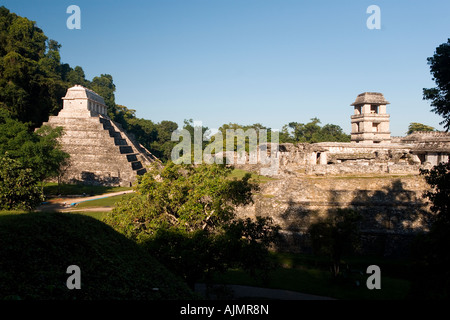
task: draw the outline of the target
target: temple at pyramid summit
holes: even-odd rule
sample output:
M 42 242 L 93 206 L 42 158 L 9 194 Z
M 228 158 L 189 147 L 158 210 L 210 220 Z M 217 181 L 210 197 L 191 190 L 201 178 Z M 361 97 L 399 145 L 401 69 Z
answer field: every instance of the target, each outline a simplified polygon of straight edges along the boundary
M 64 131 L 61 141 L 63 150 L 70 155 L 69 163 L 64 169 L 61 178 L 61 182 L 72 183 L 78 183 L 95 185 L 130 186 L 135 181 L 137 176 L 144 174 L 151 163 L 159 160 L 134 139 L 132 135 L 126 133 L 120 125 L 109 118 L 107 114 L 107 108 L 103 98 L 93 91 L 77 84 L 76 86 L 69 88 L 63 100 L 63 107 L 57 116 L 50 116 L 49 121 L 43 124 L 55 127 L 63 127 Z

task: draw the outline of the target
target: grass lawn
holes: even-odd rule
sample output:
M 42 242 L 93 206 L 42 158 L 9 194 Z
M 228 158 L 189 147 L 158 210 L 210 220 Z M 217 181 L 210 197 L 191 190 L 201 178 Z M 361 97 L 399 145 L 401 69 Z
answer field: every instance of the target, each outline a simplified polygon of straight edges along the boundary
M 105 217 L 105 215 L 109 212 L 92 211 L 88 211 L 84 212 L 77 212 L 75 213 L 91 217 L 97 220 L 102 221 L 103 217 Z
M 323 270 L 303 267 L 294 269 L 284 268 L 280 268 L 271 272 L 269 283 L 265 284 L 255 280 L 246 273 L 240 270 L 231 270 L 218 277 L 217 282 L 224 284 L 235 284 L 295 291 L 304 293 L 341 299 L 358 300 L 402 300 L 407 298 L 411 285 L 411 281 L 384 276 L 381 279 L 381 290 L 369 290 L 366 286 L 365 282 L 368 277 L 362 276 L 359 286 L 343 279 L 336 280 L 332 280 L 330 272 Z
M 107 212 L 91 211 L 82 212 L 76 211 L 78 212 L 74 212 L 74 214 L 78 214 L 88 216 L 101 221 L 103 217 L 107 214 Z M 4 210 L 0 210 L 0 218 L 1 216 L 12 215 L 29 214 L 31 213 L 27 212 L 19 210 L 12 211 Z M 33 213 L 32 211 L 31 214 Z
M 288 290 L 340 299 L 363 300 L 399 300 L 407 298 L 412 284 L 408 279 L 408 261 L 388 259 L 376 257 L 348 257 L 344 261 L 354 269 L 361 273 L 353 273 L 347 278 L 333 279 L 328 269 L 328 259 L 324 257 L 318 257 L 304 254 L 274 253 L 274 258 L 279 264 L 278 268 L 270 272 L 269 281 L 265 283 L 251 277 L 246 272 L 236 269 L 232 269 L 223 274 L 216 276 L 215 283 L 253 286 Z M 367 266 L 372 264 L 380 266 L 381 272 L 381 290 L 369 290 L 366 286 L 366 281 L 369 275 L 365 273 Z M 85 211 L 72 214 L 87 216 L 101 221 L 107 212 L 93 212 Z M 23 211 L 0 211 L 0 217 L 13 215 L 28 214 Z M 359 280 L 359 286 L 356 286 L 355 280 Z
M 272 180 L 276 180 L 275 179 L 270 177 L 259 175 L 253 172 L 251 172 L 241 169 L 237 169 L 235 168 L 229 177 L 231 178 L 235 178 L 240 179 L 244 177 L 246 175 L 244 174 L 250 173 L 251 175 L 251 180 L 252 182 L 265 183 Z
M 123 191 L 132 189 L 132 187 L 119 187 L 97 186 L 82 185 L 72 184 L 60 184 L 59 187 L 57 183 L 46 183 L 44 186 L 44 194 L 47 196 L 55 196 L 60 195 L 64 196 L 71 195 L 79 195 L 86 194 L 87 196 L 104 194 L 105 193 L 109 193 Z
M 121 200 L 123 198 L 129 197 L 133 194 L 126 194 L 124 195 L 120 195 L 103 198 L 94 200 L 90 200 L 82 202 L 81 202 L 74 207 L 79 209 L 83 208 L 102 207 L 114 207 L 116 203 L 117 202 Z
M 0 216 L 3 215 L 11 215 L 20 214 L 24 214 L 28 213 L 26 211 L 18 210 L 0 210 Z
M 216 283 L 245 285 L 295 291 L 304 293 L 341 299 L 362 300 L 401 300 L 407 298 L 412 284 L 408 279 L 396 275 L 397 269 L 405 266 L 407 262 L 367 257 L 361 257 L 349 258 L 347 261 L 356 272 L 350 273 L 348 277 L 343 276 L 338 279 L 333 279 L 327 267 L 327 258 L 298 254 L 275 253 L 274 257 L 281 265 L 270 273 L 268 283 L 263 283 L 259 280 L 253 278 L 243 271 L 235 269 L 227 271 L 224 275 L 218 275 L 215 280 Z M 381 290 L 369 290 L 366 285 L 367 278 L 366 267 L 372 264 L 378 264 L 382 270 L 381 279 Z M 359 280 L 359 286 L 355 282 Z
M 0 299 L 53 300 L 151 300 L 192 299 L 196 298 L 180 278 L 173 275 L 151 256 L 134 242 L 100 221 L 84 215 L 72 213 L 39 212 L 23 214 L 16 212 L 10 215 L 3 211 L 0 215 L 0 237 L 1 241 L 0 252 Z M 81 280 L 82 290 L 69 290 L 66 284 L 68 266 L 76 264 L 81 270 Z

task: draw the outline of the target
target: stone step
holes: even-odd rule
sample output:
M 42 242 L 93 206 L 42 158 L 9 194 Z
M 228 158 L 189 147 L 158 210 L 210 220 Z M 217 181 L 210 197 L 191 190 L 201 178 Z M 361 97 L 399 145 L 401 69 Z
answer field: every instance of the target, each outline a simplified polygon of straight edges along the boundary
M 127 143 L 125 139 L 119 138 L 115 138 L 114 141 L 115 145 L 122 146 L 127 145 Z
M 134 170 L 138 170 L 143 168 L 143 166 L 141 162 L 139 161 L 133 161 L 135 162 L 131 162 L 132 168 Z
M 99 172 L 106 172 L 114 175 L 118 175 L 120 173 L 124 173 L 126 172 L 131 173 L 135 171 L 130 163 L 125 160 L 125 162 L 121 161 L 113 161 L 97 162 L 81 161 L 81 159 L 71 163 L 71 170 L 76 170 L 82 172 L 82 171 Z
M 115 131 L 114 127 L 109 123 L 103 123 L 102 125 L 104 129 L 104 130 Z
M 98 153 L 94 152 L 86 153 L 77 153 L 76 158 L 76 162 L 95 163 L 110 163 L 110 162 L 114 163 L 118 163 L 120 162 L 124 164 L 136 161 L 138 161 L 137 157 L 131 156 L 129 159 L 128 154 L 120 154 L 117 149 L 114 153 L 110 152 L 106 153 Z M 72 158 L 71 162 L 73 162 L 75 158 Z
M 100 118 L 99 117 L 100 121 L 100 122 L 108 126 L 112 126 L 111 120 L 101 117 Z M 115 123 L 116 126 L 121 130 L 123 130 L 123 128 L 121 124 L 119 123 Z
M 99 146 L 126 146 L 126 142 L 122 139 L 118 139 L 115 141 L 117 139 L 114 139 L 109 137 L 105 138 L 76 138 L 66 137 L 62 136 L 61 141 L 64 145 L 75 146 L 90 146 L 94 148 L 98 147 Z M 131 152 L 127 152 L 125 153 L 129 153 Z
M 137 170 L 136 173 L 138 175 L 143 175 L 148 171 L 144 168 Z
M 94 130 L 80 130 L 74 131 L 76 130 L 71 130 L 67 131 L 68 130 L 64 131 L 64 138 L 71 138 L 86 139 L 84 138 L 90 139 L 88 138 L 97 139 L 107 139 L 111 138 L 110 134 L 106 131 Z
M 92 112 L 88 110 L 79 110 L 69 111 L 62 109 L 58 114 L 59 117 L 63 117 L 78 118 L 83 118 L 94 117 L 95 114 Z
M 119 146 L 120 153 L 122 154 L 126 154 L 133 153 L 133 150 L 131 146 L 125 145 L 127 146 Z
M 93 125 L 97 125 L 97 128 L 103 128 L 103 124 L 99 122 L 99 118 L 94 117 L 86 118 L 82 118 L 66 117 L 62 118 L 51 116 L 50 115 L 49 120 L 49 121 L 44 123 L 44 124 L 51 125 L 60 126 L 58 125 L 65 126 L 76 126 L 88 128 Z
M 92 184 L 101 185 L 106 185 L 110 184 L 130 187 L 132 185 L 132 181 L 134 181 L 137 174 L 135 171 L 125 172 L 110 172 L 98 170 L 98 171 L 91 170 L 89 171 L 69 170 L 65 173 L 68 175 L 67 182 L 74 183 Z
M 127 154 L 126 156 L 128 161 L 131 162 L 138 161 L 136 152 L 135 154 Z
M 109 136 L 111 137 L 118 138 L 122 138 L 122 134 L 120 132 L 114 131 L 109 131 Z
M 88 155 L 117 155 L 121 154 L 119 147 L 112 143 L 107 145 L 106 144 L 94 146 L 86 144 L 81 144 L 63 145 L 63 149 L 68 153 L 76 155 L 77 158 L 79 154 Z
M 65 179 L 76 181 L 85 181 L 101 184 L 106 182 L 106 184 L 114 184 L 127 185 L 134 181 L 136 176 L 145 174 L 148 170 L 143 166 L 149 164 L 145 160 L 145 156 L 138 152 L 142 152 L 127 135 L 120 124 L 113 122 L 109 119 L 91 113 L 84 110 L 75 110 L 68 112 L 62 109 L 58 117 L 51 116 L 47 124 L 54 127 L 59 126 L 64 127 L 64 135 L 60 139 L 65 151 L 71 154 L 70 165 L 65 174 Z

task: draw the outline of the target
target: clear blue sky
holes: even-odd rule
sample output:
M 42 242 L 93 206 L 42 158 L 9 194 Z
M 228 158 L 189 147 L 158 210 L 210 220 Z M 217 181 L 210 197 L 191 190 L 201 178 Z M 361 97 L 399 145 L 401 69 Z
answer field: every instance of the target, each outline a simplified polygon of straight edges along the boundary
M 442 129 L 439 123 L 442 119 L 430 111 L 429 101 L 422 101 L 422 88 L 435 86 L 430 74 L 426 58 L 433 55 L 436 47 L 450 39 L 450 1 L 444 0 L 417 1 L 413 0 L 349 0 L 343 1 L 303 0 L 154 0 L 150 1 L 64 0 L 0 0 L 11 11 L 35 21 L 48 37 L 60 42 L 62 61 L 73 66 L 82 65 L 88 79 L 103 73 L 112 74 L 117 88 L 115 102 L 136 110 L 137 116 L 155 121 L 170 120 L 182 124 L 183 119 L 194 119 L 211 128 L 218 128 L 222 123 L 234 122 L 242 124 L 261 123 L 276 130 L 292 121 L 307 123 L 311 117 L 318 117 L 324 123 L 338 124 L 349 134 L 350 128 L 351 104 L 359 93 L 367 91 L 382 92 L 389 102 L 392 136 L 404 135 L 410 122 L 419 122 Z M 72 3 L 81 8 L 81 30 L 70 30 L 66 28 L 67 8 Z M 370 30 L 366 27 L 367 7 L 374 4 L 381 8 L 381 30 Z

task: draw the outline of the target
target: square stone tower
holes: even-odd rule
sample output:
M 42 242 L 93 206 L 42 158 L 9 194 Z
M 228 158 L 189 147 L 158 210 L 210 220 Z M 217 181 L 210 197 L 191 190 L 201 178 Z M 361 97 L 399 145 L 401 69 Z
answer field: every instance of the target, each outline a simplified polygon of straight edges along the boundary
M 351 141 L 357 143 L 390 143 L 389 114 L 386 113 L 386 107 L 389 102 L 385 100 L 383 94 L 374 92 L 365 92 L 358 95 L 355 101 L 350 105 L 354 107 L 354 115 L 351 116 L 352 131 L 351 132 Z

